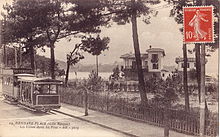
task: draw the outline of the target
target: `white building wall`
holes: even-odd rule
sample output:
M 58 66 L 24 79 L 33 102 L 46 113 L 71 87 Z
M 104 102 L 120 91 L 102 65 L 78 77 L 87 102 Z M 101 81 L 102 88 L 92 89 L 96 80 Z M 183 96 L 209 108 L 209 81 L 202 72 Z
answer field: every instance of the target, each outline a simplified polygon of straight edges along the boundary
M 142 66 L 145 67 L 146 67 L 145 61 L 147 61 L 147 64 L 149 72 L 161 72 L 162 68 L 163 70 L 163 64 L 164 66 L 163 61 L 163 57 L 164 57 L 162 52 L 160 51 L 152 51 L 148 52 L 148 58 L 143 60 L 142 61 Z M 152 56 L 152 54 L 158 54 L 158 69 L 153 69 L 153 63 L 151 62 Z M 124 67 L 126 68 L 126 67 L 128 68 L 132 66 L 132 61 L 135 61 L 135 57 L 134 59 L 130 59 L 126 58 L 128 59 L 124 59 L 125 65 Z M 179 69 L 179 66 L 178 67 Z
M 123 67 L 131 67 L 132 66 L 132 62 L 136 60 L 134 59 L 124 59 L 125 65 L 124 63 L 125 66 Z M 146 67 L 145 62 L 145 61 L 149 61 L 145 59 L 144 61 L 142 58 L 142 66 L 145 67 Z
M 187 72 L 188 71 L 192 69 L 196 69 L 194 63 L 196 62 L 188 62 L 189 64 L 189 68 L 187 68 Z M 183 71 L 182 64 L 183 63 L 185 62 L 182 61 L 180 62 L 178 62 L 177 67 L 178 71 Z
M 163 54 L 160 52 L 151 52 L 147 54 L 149 55 L 148 58 L 148 62 L 149 72 L 160 72 L 162 68 L 163 64 L 162 63 Z M 151 62 L 152 56 L 152 54 L 158 54 L 158 60 L 159 58 L 158 63 L 158 69 L 153 69 L 153 63 Z

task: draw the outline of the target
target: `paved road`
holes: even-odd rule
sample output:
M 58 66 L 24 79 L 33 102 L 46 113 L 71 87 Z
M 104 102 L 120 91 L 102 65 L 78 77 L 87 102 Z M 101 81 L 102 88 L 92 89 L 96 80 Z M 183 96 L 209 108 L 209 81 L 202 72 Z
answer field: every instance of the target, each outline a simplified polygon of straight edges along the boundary
M 12 105 L 5 103 L 1 98 L 0 103 L 0 137 L 56 137 L 125 137 L 125 135 L 96 125 L 67 116 L 64 115 L 59 113 L 53 112 L 47 113 L 37 112 L 33 112 L 17 106 L 16 105 Z

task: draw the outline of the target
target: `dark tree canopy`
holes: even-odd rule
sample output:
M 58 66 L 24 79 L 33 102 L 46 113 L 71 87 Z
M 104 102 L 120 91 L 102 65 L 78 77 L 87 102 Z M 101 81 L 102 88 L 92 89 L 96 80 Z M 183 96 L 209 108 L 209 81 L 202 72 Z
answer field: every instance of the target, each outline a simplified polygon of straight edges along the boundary
M 104 37 L 102 40 L 99 35 L 98 36 L 94 38 L 95 37 L 88 36 L 90 37 L 85 37 L 82 39 L 82 43 L 81 50 L 82 50 L 89 53 L 93 55 L 100 55 L 102 52 L 103 51 L 109 48 L 108 45 L 110 41 L 111 40 L 107 37 Z
M 21 0 L 17 1 L 14 1 L 12 5 L 5 4 L 4 9 L 6 12 L 6 14 L 3 14 L 4 18 L 3 23 L 4 32 L 3 33 L 3 41 L 5 44 L 10 43 L 16 42 L 17 43 L 23 43 L 26 45 L 27 41 L 31 38 L 33 39 L 32 41 L 33 45 L 45 45 L 44 40 L 46 40 L 42 38 L 41 31 L 39 31 L 39 29 L 45 20 L 46 9 L 50 9 L 46 7 L 45 6 L 45 2 L 43 1 L 29 0 Z

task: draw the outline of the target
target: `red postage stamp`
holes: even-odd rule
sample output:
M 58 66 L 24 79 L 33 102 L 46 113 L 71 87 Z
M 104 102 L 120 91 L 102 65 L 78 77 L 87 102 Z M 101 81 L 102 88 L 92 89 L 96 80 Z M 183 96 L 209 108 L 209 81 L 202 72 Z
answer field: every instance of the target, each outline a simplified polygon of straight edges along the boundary
M 184 23 L 183 21 L 184 27 L 184 42 L 187 43 L 212 43 L 214 42 L 214 38 L 213 21 L 213 7 L 211 6 L 200 6 L 196 7 L 192 6 L 194 7 L 184 7 L 183 9 Z

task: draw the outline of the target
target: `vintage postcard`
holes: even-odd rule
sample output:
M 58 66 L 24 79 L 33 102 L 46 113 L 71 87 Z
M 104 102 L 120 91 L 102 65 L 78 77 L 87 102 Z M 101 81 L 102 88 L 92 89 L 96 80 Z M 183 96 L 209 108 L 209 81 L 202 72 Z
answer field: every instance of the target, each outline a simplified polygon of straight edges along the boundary
M 219 137 L 219 55 L 219 13 L 220 1 L 195 0 L 71 0 L 0 0 L 0 7 L 0 137 L 194 137 L 198 136 Z

